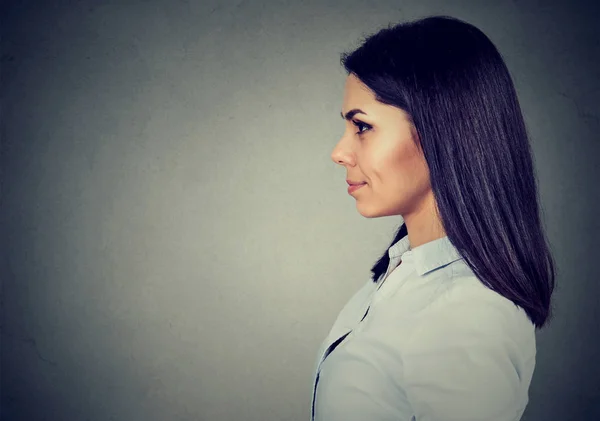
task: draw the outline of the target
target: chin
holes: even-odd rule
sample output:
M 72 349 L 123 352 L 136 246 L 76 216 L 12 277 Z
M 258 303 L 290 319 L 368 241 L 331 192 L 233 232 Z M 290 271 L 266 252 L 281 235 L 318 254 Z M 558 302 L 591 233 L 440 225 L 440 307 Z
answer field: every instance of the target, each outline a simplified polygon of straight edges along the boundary
M 357 202 L 357 209 L 358 211 L 363 217 L 368 218 L 375 218 L 386 215 L 384 215 L 376 209 L 360 206 Z
M 401 213 L 392 211 L 374 207 L 368 207 L 363 204 L 361 205 L 358 201 L 356 206 L 358 211 L 363 217 L 368 218 L 375 218 L 382 217 L 399 215 Z

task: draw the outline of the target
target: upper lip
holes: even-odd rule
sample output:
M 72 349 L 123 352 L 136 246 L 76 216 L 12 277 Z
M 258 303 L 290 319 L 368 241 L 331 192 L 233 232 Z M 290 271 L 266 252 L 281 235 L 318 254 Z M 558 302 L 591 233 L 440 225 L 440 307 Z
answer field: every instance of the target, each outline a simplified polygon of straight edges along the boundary
M 346 180 L 349 185 L 355 185 L 366 184 L 366 182 L 356 181 L 348 180 L 348 179 Z

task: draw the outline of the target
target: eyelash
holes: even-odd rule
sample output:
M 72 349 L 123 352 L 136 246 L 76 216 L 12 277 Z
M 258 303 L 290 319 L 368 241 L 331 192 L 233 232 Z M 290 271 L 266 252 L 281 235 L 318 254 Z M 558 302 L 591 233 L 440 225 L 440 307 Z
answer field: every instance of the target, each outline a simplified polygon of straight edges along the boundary
M 372 127 L 370 125 L 360 121 L 356 120 L 352 120 L 352 123 L 360 130 L 356 133 L 359 134 L 359 135 L 371 129 Z M 366 130 L 361 130 L 361 128 L 363 128 Z

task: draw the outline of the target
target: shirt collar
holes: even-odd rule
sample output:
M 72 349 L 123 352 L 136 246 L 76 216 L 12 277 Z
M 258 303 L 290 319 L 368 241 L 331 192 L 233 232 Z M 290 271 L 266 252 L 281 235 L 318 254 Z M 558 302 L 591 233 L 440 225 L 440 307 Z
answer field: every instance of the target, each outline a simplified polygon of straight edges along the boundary
M 410 244 L 407 234 L 388 249 L 388 253 L 390 260 L 399 259 L 404 260 L 412 260 L 419 276 L 436 269 L 449 264 L 457 260 L 462 259 L 462 257 L 447 236 L 425 243 L 412 249 L 409 249 Z

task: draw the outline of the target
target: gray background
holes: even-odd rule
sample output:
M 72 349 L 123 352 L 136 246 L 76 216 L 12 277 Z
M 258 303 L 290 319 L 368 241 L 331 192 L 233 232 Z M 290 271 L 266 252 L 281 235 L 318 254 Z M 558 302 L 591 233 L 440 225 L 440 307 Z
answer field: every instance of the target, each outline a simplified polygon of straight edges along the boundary
M 366 219 L 359 215 L 345 187 L 345 171 L 328 158 L 344 127 L 339 115 L 345 76 L 338 63 L 340 53 L 358 45 L 361 37 L 390 23 L 444 12 L 476 24 L 494 41 L 504 56 L 515 80 L 532 139 L 539 178 L 544 220 L 558 266 L 554 321 L 538 335 L 538 357 L 525 420 L 600 419 L 598 221 L 599 205 L 598 172 L 599 18 L 597 2 L 501 1 L 357 1 L 263 2 L 105 1 L 5 1 L 2 11 L 2 256 L 1 419 L 20 420 L 308 420 L 310 408 L 312 370 L 318 347 L 344 303 L 370 276 L 369 268 L 388 244 L 401 218 Z

